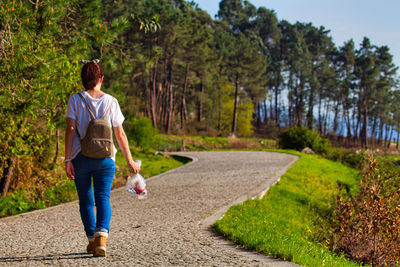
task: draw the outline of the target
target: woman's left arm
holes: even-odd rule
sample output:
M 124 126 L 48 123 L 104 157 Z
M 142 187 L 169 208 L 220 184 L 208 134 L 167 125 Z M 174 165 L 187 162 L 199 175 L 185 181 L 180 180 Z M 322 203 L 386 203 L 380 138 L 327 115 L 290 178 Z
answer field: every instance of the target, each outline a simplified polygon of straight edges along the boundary
M 137 163 L 133 161 L 128 142 L 127 137 L 123 128 L 121 124 L 120 126 L 114 127 L 114 131 L 117 142 L 121 150 L 128 165 L 132 171 L 132 172 L 136 174 L 140 171 L 140 167 Z

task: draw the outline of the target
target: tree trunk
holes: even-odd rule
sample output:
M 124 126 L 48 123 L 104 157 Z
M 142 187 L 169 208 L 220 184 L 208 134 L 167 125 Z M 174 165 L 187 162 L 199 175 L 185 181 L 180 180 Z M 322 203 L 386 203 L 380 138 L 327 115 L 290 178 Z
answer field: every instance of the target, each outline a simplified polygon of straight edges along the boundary
M 293 100 L 294 96 L 293 96 L 295 89 L 294 91 L 293 80 L 293 75 L 291 72 L 289 75 L 289 80 L 288 85 L 289 89 L 288 96 L 288 101 L 289 105 L 288 110 L 288 120 L 289 128 L 291 128 L 293 124 L 293 110 L 294 102 Z
M 298 95 L 299 96 L 298 101 L 298 116 L 297 120 L 298 120 L 297 124 L 300 128 L 303 124 L 303 119 L 304 101 L 304 93 L 305 79 L 302 74 L 300 77 L 300 88 L 299 86 L 300 91 Z
M 239 76 L 240 75 L 236 74 L 235 83 L 235 90 L 234 107 L 233 115 L 232 130 L 232 136 L 234 136 L 236 131 L 237 125 L 237 110 L 239 99 Z
M 323 128 L 323 135 L 326 136 L 327 136 L 327 132 L 328 126 L 327 127 L 328 117 L 330 106 L 330 102 L 329 100 L 325 108 L 326 110 L 326 112 L 324 116 L 323 125 L 324 125 Z
M 54 166 L 56 164 L 59 153 L 60 139 L 59 140 L 60 133 L 59 135 L 59 130 L 60 129 L 56 128 L 56 136 L 57 140 L 56 145 L 56 149 L 55 156 L 54 156 L 52 165 Z
M 349 140 L 352 136 L 351 127 L 351 123 L 350 112 L 348 111 L 346 111 L 347 123 L 347 137 Z
M 339 105 L 335 105 L 335 113 L 333 121 L 333 134 L 335 137 L 335 138 L 337 137 L 337 133 L 339 122 L 338 124 L 339 109 Z
M 376 144 L 376 136 L 377 120 L 377 116 L 374 116 L 372 125 L 371 134 L 372 146 L 375 146 Z
M 198 122 L 201 122 L 202 118 L 203 114 L 202 116 L 203 110 L 203 99 L 204 91 L 203 78 L 201 78 L 200 87 L 200 94 L 198 106 L 198 116 L 197 118 Z
M 173 85 L 173 67 L 174 69 L 173 63 L 170 63 L 169 65 L 168 80 L 168 86 L 169 102 L 168 111 L 167 128 L 166 130 L 169 135 L 171 131 L 171 127 L 173 116 L 174 102 Z
M 357 117 L 357 121 L 355 125 L 354 126 L 354 131 L 353 131 L 355 139 L 358 139 L 359 137 L 359 130 L 361 122 L 361 112 L 358 108 Z
M 157 125 L 162 125 L 161 121 L 162 119 L 162 110 L 163 108 L 162 101 L 164 93 L 163 92 L 163 87 L 162 82 L 158 82 L 157 84 L 157 88 L 159 88 L 155 91 L 157 91 L 156 102 L 157 107 L 156 108 L 156 115 L 157 119 L 156 121 L 158 122 Z
M 382 121 L 380 121 L 379 130 L 378 145 L 380 146 L 382 144 L 383 136 L 383 129 L 384 125 Z
M 314 90 L 313 86 L 311 86 L 309 98 L 308 108 L 307 117 L 307 125 L 308 129 L 312 130 L 313 128 L 313 114 L 314 96 Z
M 368 108 L 366 100 L 364 100 L 363 106 L 364 108 L 363 113 L 363 123 L 361 137 L 361 146 L 366 149 L 367 149 L 368 144 L 367 143 L 367 137 L 368 119 Z
M 267 108 L 266 101 L 264 101 L 263 104 L 263 109 L 264 115 L 263 113 L 264 117 L 264 123 L 266 124 L 268 121 Z
M 387 147 L 389 150 L 392 141 L 393 131 L 393 126 L 391 126 L 390 133 L 388 140 L 388 144 Z
M 385 129 L 385 135 L 384 140 L 383 144 L 384 142 L 384 147 L 386 147 L 388 142 L 389 132 L 389 126 L 388 124 L 384 125 L 386 126 Z
M 270 103 L 269 108 L 270 106 L 269 110 L 270 110 L 269 114 L 270 112 L 270 116 L 269 116 L 271 120 L 275 120 L 274 115 L 273 100 L 274 99 L 270 98 Z M 267 100 L 266 98 L 264 102 L 266 105 Z
M 322 124 L 323 126 L 322 119 L 323 121 L 322 114 L 322 98 L 320 97 L 319 96 L 318 112 L 318 121 L 319 133 L 322 134 Z
M 334 112 L 333 130 L 333 134 L 336 138 L 337 135 L 338 125 L 338 117 L 339 109 L 339 105 L 335 105 Z
M 153 126 L 156 128 L 157 126 L 157 121 L 156 108 L 157 100 L 156 102 L 157 97 L 156 90 L 156 84 L 157 72 L 158 60 L 156 60 L 155 65 L 154 63 L 152 82 L 152 86 L 151 99 L 151 110 Z
M 280 113 L 279 106 L 279 87 L 280 81 L 278 77 L 279 77 L 280 73 L 278 71 L 277 76 L 277 80 L 275 86 L 275 118 L 275 122 L 276 126 L 279 126 L 279 117 Z
M 152 118 L 151 105 L 151 91 L 149 86 L 150 84 L 150 82 L 146 82 L 145 90 L 144 93 L 145 91 L 144 97 L 145 95 L 145 102 L 146 102 L 145 106 L 146 110 L 146 114 L 148 118 Z
M 189 68 L 190 64 L 188 63 L 187 62 L 186 67 L 184 81 L 182 92 L 181 104 L 180 115 L 180 124 L 181 122 L 180 128 L 183 129 L 184 127 L 185 122 L 187 118 L 186 103 L 186 92 L 188 84 L 188 78 Z
M 13 157 L 8 159 L 7 162 L 8 167 L 7 168 L 5 172 L 4 172 L 5 174 L 1 180 L 0 188 L 1 196 L 3 199 L 6 195 L 6 194 L 8 191 L 12 176 L 14 168 L 15 162 L 16 162 L 16 158 L 15 156 Z

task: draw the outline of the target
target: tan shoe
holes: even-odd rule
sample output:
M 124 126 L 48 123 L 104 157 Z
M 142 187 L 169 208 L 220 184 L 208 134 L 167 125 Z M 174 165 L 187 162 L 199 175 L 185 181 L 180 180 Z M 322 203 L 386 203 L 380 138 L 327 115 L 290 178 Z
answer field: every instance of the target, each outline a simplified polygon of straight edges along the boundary
M 103 257 L 107 256 L 106 255 L 106 240 L 108 236 L 108 233 L 102 232 L 97 232 L 95 233 L 94 248 L 95 246 L 94 252 L 94 256 Z
M 94 254 L 95 250 L 95 238 L 90 238 L 88 237 L 89 244 L 87 246 L 87 253 Z

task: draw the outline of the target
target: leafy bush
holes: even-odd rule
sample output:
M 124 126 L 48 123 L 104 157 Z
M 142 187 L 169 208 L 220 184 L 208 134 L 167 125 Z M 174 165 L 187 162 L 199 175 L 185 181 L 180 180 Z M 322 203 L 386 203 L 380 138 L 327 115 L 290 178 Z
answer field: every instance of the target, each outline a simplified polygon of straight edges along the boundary
M 0 217 L 14 215 L 38 209 L 42 209 L 62 203 L 71 201 L 77 198 L 75 186 L 73 181 L 65 178 L 56 184 L 47 181 L 47 185 L 38 183 L 36 187 L 31 187 L 29 190 L 23 189 L 14 190 L 14 192 L 5 197 L 0 199 Z
M 127 123 L 127 132 L 129 137 L 135 141 L 136 145 L 142 147 L 142 148 L 146 148 L 150 147 L 155 143 L 157 134 L 157 129 L 153 127 L 152 122 L 149 118 L 145 117 L 141 117 L 138 119 L 133 119 Z
M 363 169 L 363 168 L 367 161 L 367 156 L 365 152 L 363 151 L 359 152 L 361 153 L 349 152 L 344 152 L 343 156 L 341 160 L 342 163 L 348 166 L 359 170 Z
M 278 139 L 279 146 L 284 149 L 294 149 L 299 151 L 307 147 L 311 148 L 315 152 L 319 154 L 326 154 L 331 148 L 330 140 L 322 138 L 318 133 L 303 127 L 295 127 L 290 129 L 279 134 Z
M 358 153 L 354 152 L 347 152 L 342 149 L 338 148 L 330 148 L 325 155 L 326 158 L 330 160 L 340 162 L 345 165 L 353 168 L 358 170 L 362 170 L 366 164 L 368 159 L 367 155 L 364 150 Z

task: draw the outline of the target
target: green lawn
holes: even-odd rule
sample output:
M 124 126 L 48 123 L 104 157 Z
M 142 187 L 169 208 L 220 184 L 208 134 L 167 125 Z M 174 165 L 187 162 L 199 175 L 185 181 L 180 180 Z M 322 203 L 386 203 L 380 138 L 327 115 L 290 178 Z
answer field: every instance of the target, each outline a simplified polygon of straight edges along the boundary
M 351 194 L 356 193 L 358 182 L 358 172 L 338 163 L 327 160 L 315 155 L 308 155 L 296 153 L 301 157 L 287 172 L 276 185 L 271 188 L 262 200 L 249 200 L 240 205 L 233 206 L 227 212 L 224 217 L 216 222 L 214 226 L 217 230 L 240 245 L 252 250 L 260 251 L 269 255 L 287 260 L 306 266 L 358 266 L 353 262 L 349 261 L 342 256 L 335 255 L 328 250 L 326 241 L 321 240 L 321 224 L 327 223 L 328 218 L 332 217 L 334 206 L 334 199 L 339 193 L 338 184 L 343 185 L 348 188 Z
M 167 154 L 161 153 L 156 153 L 156 151 L 152 149 L 143 149 L 131 147 L 131 151 L 133 159 L 136 160 L 138 159 L 142 161 L 141 171 L 140 172 L 143 177 L 148 178 L 159 174 L 178 167 L 190 161 L 190 159 L 176 156 L 171 156 Z M 126 183 L 126 177 L 132 175 L 129 171 L 125 160 L 122 153 L 117 153 L 116 158 L 116 163 L 119 169 L 116 173 L 117 178 L 114 182 L 114 187 L 118 187 Z

